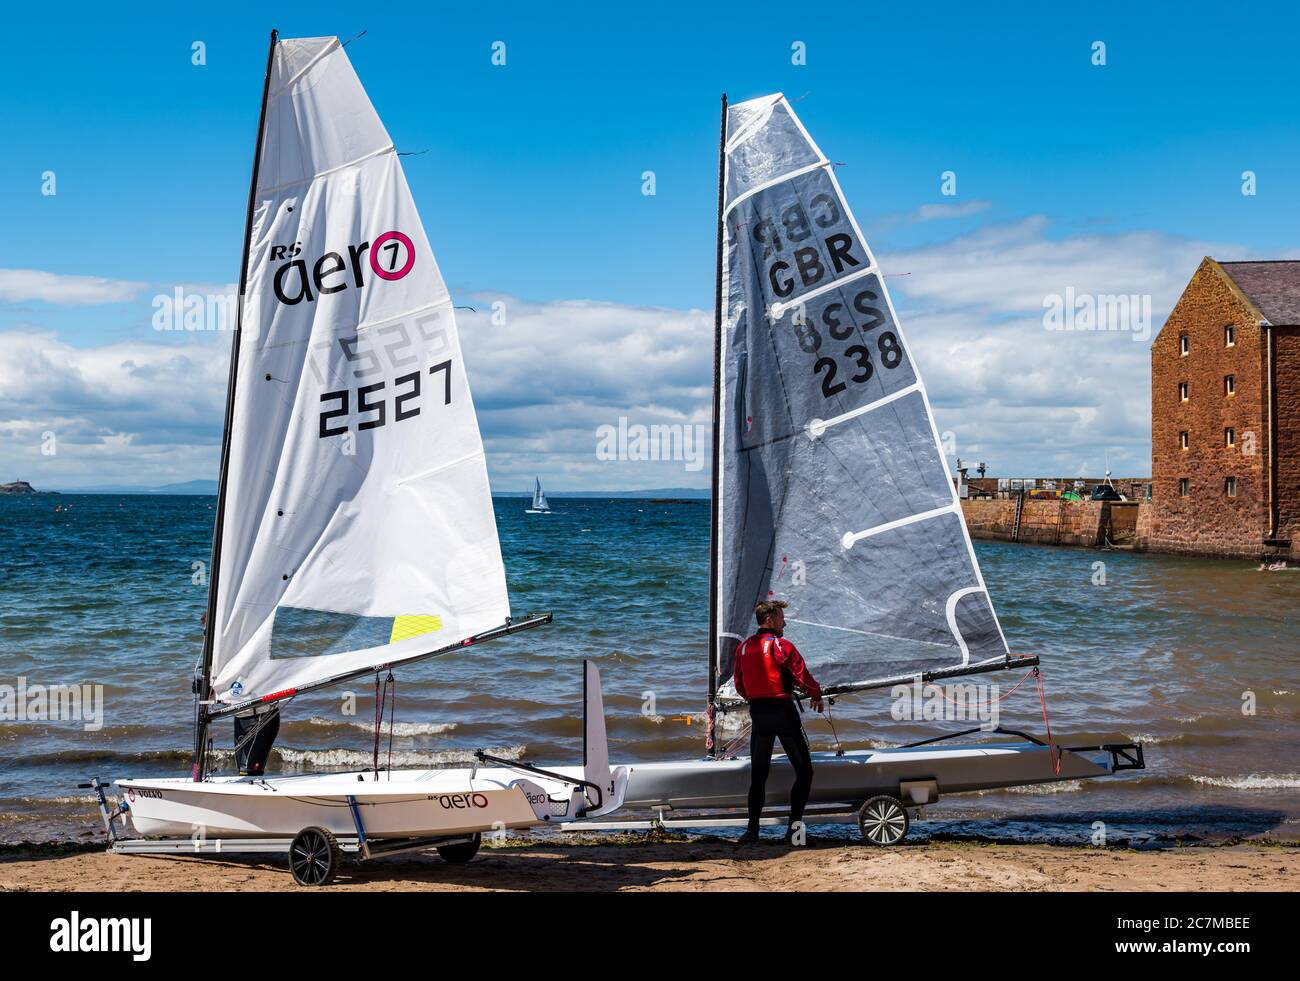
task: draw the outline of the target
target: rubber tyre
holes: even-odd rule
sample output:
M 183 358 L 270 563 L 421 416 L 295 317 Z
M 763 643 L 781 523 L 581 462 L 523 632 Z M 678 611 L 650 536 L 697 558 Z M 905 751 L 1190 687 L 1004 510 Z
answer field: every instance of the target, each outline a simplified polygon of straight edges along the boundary
M 868 844 L 880 846 L 889 846 L 899 843 L 906 835 L 911 827 L 906 808 L 898 798 L 887 795 L 879 795 L 867 800 L 859 811 L 859 826 L 863 840 Z
M 481 846 L 481 833 L 475 833 L 470 841 L 437 847 L 437 851 L 444 860 L 452 864 L 466 864 L 474 858 Z
M 309 827 L 299 832 L 292 841 L 289 852 L 290 871 L 296 883 L 302 886 L 315 887 L 328 885 L 335 878 L 341 863 L 341 850 L 335 837 L 328 830 L 318 827 Z

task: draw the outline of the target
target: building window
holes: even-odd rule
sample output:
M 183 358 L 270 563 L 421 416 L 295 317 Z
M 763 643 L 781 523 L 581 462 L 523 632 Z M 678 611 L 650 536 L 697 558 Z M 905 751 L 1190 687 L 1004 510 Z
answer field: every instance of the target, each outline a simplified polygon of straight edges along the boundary
M 1188 497 L 1190 494 L 1190 479 L 1185 477 L 1179 479 L 1179 492 L 1181 497 Z
M 1225 481 L 1225 492 L 1228 497 L 1237 497 L 1237 478 L 1234 476 L 1228 476 Z
M 1179 433 L 1180 441 L 1180 449 L 1185 450 L 1189 449 L 1189 432 L 1183 431 Z
M 1229 427 L 1224 429 L 1225 441 L 1225 447 L 1235 447 L 1235 428 Z
M 1235 346 L 1235 326 L 1231 325 L 1227 325 L 1224 329 L 1225 343 L 1225 347 L 1231 347 Z
M 1180 401 L 1185 402 L 1189 400 L 1189 386 L 1187 382 L 1179 382 L 1179 397 Z
M 1224 377 L 1224 390 L 1226 396 L 1231 396 L 1235 394 L 1235 377 L 1232 375 L 1228 375 Z
M 1190 336 L 1185 334 L 1180 336 L 1180 356 L 1188 356 L 1190 349 Z

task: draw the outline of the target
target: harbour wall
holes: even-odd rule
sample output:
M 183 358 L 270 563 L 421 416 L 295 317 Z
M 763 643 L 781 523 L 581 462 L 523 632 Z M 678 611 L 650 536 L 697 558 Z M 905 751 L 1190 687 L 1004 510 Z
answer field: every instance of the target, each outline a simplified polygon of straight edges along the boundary
M 1057 499 L 1037 499 L 1018 496 L 1001 499 L 968 499 L 961 502 L 966 523 L 972 538 L 1049 545 L 1068 545 L 1088 547 L 1105 546 L 1145 550 L 1150 534 L 1150 503 L 1145 501 L 1116 502 L 1072 501 Z

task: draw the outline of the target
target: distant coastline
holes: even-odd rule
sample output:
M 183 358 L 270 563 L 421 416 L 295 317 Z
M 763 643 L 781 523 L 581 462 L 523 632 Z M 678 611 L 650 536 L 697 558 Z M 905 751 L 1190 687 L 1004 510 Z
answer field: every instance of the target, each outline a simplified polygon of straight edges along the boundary
M 8 483 L 0 484 L 0 494 L 19 495 L 34 495 L 55 494 L 60 493 L 57 491 L 41 490 L 34 489 L 31 484 L 26 481 L 20 480 Z
M 186 482 L 149 487 L 102 486 L 58 491 L 2 491 L 6 493 L 52 493 L 125 496 L 132 495 L 156 496 L 179 495 L 216 496 L 218 483 L 214 480 L 195 480 Z M 646 499 L 659 501 L 708 500 L 711 492 L 706 488 L 661 487 L 621 491 L 608 490 L 588 491 L 547 491 L 552 500 L 583 498 L 594 499 Z M 508 491 L 493 491 L 493 498 L 531 498 L 532 490 Z M 1 485 L 4 489 L 13 485 Z

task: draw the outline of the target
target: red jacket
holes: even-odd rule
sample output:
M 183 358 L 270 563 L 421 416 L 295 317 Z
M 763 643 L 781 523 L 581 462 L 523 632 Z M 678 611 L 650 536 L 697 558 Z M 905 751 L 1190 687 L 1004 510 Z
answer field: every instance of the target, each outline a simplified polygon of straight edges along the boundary
M 770 630 L 763 628 L 755 635 L 744 641 L 737 649 L 733 679 L 737 691 L 744 699 L 792 697 L 787 681 L 789 677 L 812 698 L 821 698 L 821 688 L 812 676 L 798 650 L 791 641 L 778 637 Z

